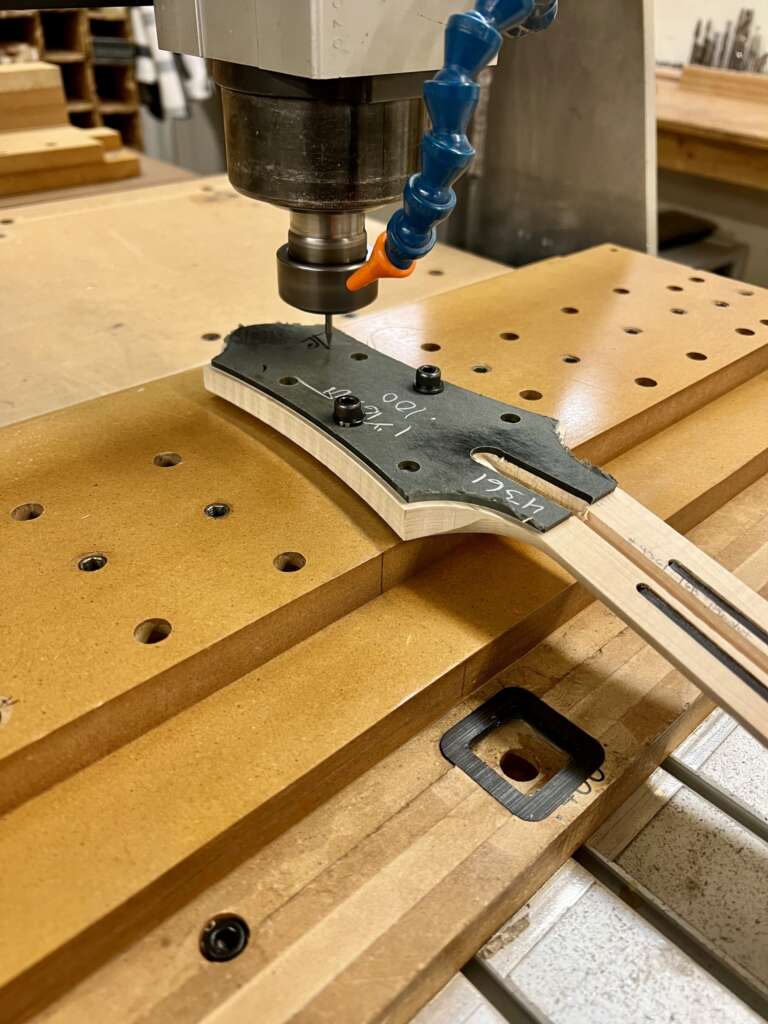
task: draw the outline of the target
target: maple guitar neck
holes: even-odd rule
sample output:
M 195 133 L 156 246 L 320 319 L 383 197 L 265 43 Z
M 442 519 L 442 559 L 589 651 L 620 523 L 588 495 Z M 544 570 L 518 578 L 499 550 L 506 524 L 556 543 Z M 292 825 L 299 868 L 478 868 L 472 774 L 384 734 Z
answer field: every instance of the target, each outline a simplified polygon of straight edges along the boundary
M 205 387 L 268 424 L 316 457 L 353 489 L 405 540 L 448 532 L 488 532 L 531 543 L 556 560 L 686 676 L 768 747 L 768 602 L 622 490 L 610 476 L 574 457 L 561 441 L 554 420 L 445 384 L 430 393 L 419 390 L 413 369 L 336 331 L 331 347 L 324 346 L 318 330 L 298 326 L 266 325 L 239 329 L 228 337 L 226 348 L 205 371 Z

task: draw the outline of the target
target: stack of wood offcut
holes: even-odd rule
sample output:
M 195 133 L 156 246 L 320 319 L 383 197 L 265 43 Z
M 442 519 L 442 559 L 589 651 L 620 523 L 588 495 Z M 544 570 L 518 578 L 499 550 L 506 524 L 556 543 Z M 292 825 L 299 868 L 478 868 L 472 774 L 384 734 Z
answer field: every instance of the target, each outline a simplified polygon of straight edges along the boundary
M 0 197 L 52 189 L 57 189 L 117 180 L 135 176 L 141 172 L 137 153 L 123 147 L 120 133 L 110 128 L 78 128 L 69 124 L 64 93 L 58 66 L 41 62 L 0 65 Z

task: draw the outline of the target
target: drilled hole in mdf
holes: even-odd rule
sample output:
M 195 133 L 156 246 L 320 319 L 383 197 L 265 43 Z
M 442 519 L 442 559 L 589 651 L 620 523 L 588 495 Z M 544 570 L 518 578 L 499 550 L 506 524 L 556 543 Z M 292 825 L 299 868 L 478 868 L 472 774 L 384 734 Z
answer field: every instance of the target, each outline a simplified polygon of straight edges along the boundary
M 643 333 L 642 329 L 638 327 L 634 326 L 628 326 L 623 328 L 624 332 L 631 335 L 638 335 Z
M 521 417 L 514 413 L 505 413 L 500 416 L 500 420 L 505 423 L 514 424 L 521 422 Z
M 290 551 L 284 552 L 275 557 L 273 564 L 278 571 L 286 573 L 298 572 L 306 566 L 306 559 L 301 553 Z
M 688 278 L 690 279 L 689 280 L 694 283 L 705 283 L 706 279 L 700 276 L 692 276 Z
M 670 312 L 676 315 L 687 315 L 687 310 L 683 308 L 677 307 L 670 308 Z
M 200 935 L 199 942 L 200 952 L 205 959 L 214 963 L 228 962 L 234 959 L 244 951 L 248 944 L 250 936 L 250 928 L 244 919 L 238 915 L 228 913 L 218 915 L 207 922 Z
M 521 720 L 512 720 L 487 734 L 473 745 L 473 752 L 493 770 L 510 781 L 520 792 L 528 793 L 538 790 L 568 764 L 568 755 L 546 739 L 529 724 Z
M 278 383 L 285 386 L 293 386 L 299 383 L 298 378 L 291 376 L 284 376 L 279 379 Z
M 741 327 L 736 329 L 736 333 L 743 336 L 754 336 L 756 332 L 754 330 L 747 328 Z
M 16 506 L 10 513 L 13 519 L 20 522 L 31 521 L 39 518 L 44 513 L 44 506 L 36 502 L 28 502 Z
M 768 318 L 765 318 L 760 320 L 760 323 L 765 326 L 768 326 Z
M 540 773 L 538 767 L 516 750 L 508 750 L 500 757 L 499 766 L 506 777 L 514 781 L 525 782 L 533 781 Z
M 423 351 L 432 352 L 440 351 L 441 347 L 438 343 L 425 343 L 420 346 Z
M 666 286 L 668 290 L 675 292 L 681 292 L 684 290 L 682 286 L 676 285 L 670 285 Z
M 578 308 L 570 306 L 566 306 L 561 308 L 561 312 L 568 315 L 575 315 L 580 312 Z
M 727 301 L 721 300 L 714 300 L 712 304 L 719 308 L 727 308 L 731 305 Z
M 144 620 L 135 627 L 134 632 L 134 637 L 137 642 L 147 645 L 153 645 L 163 641 L 172 633 L 172 626 L 168 620 L 161 618 L 151 618 Z
M 152 459 L 154 465 L 161 468 L 171 468 L 177 466 L 183 461 L 181 455 L 175 452 L 161 452 L 154 456 L 153 461 Z
M 441 269 L 432 269 L 427 272 L 431 276 L 437 276 L 435 277 L 444 276 L 445 272 Z
M 617 287 L 613 289 L 614 294 L 625 295 L 630 294 L 630 289 L 623 287 Z
M 359 352 L 355 352 L 350 355 L 351 359 L 355 361 L 365 361 L 370 357 L 365 353 Z
M 508 341 L 516 341 L 520 339 L 520 335 L 518 333 L 511 331 L 505 331 L 500 333 L 499 337 L 503 340 Z
M 530 401 L 537 401 L 542 399 L 543 395 L 540 391 L 533 389 L 524 389 L 519 392 L 519 396 L 525 400 Z
M 755 295 L 754 291 L 745 289 L 739 289 L 738 294 L 745 297 L 751 297 Z
M 402 471 L 412 473 L 417 472 L 422 468 L 418 462 L 411 460 L 404 460 L 398 463 L 398 469 Z
M 472 371 L 479 374 L 485 374 L 491 372 L 491 367 L 486 364 L 477 364 L 472 366 Z
M 648 377 L 639 377 L 635 379 L 635 383 L 639 386 L 647 388 L 657 387 L 658 383 L 655 379 Z
M 211 331 L 205 333 L 201 336 L 201 340 L 212 342 L 217 341 L 221 339 L 221 334 L 216 332 Z
M 569 364 L 576 364 L 581 361 L 581 357 L 575 355 L 569 354 L 562 357 L 562 362 Z
M 96 572 L 104 568 L 108 562 L 107 556 L 101 553 L 91 553 L 79 559 L 78 564 L 78 569 L 83 572 L 90 573 Z
M 355 312 L 352 312 L 344 314 L 344 318 L 347 319 L 354 319 L 358 316 Z
M 0 224 L 5 225 L 11 225 L 15 223 L 14 219 L 12 218 L 7 217 L 0 219 Z
M 696 361 L 704 361 L 708 359 L 707 355 L 703 353 L 695 351 L 690 352 L 686 353 L 687 358 Z
M 213 502 L 205 506 L 203 510 L 205 515 L 209 518 L 214 519 L 220 519 L 229 516 L 231 510 L 231 506 L 224 502 Z

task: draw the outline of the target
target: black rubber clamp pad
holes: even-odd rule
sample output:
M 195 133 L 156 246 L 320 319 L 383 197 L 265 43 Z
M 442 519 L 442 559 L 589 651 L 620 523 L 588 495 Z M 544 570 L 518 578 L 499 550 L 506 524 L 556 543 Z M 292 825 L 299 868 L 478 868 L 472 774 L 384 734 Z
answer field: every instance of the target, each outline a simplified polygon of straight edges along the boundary
M 522 688 L 505 688 L 447 731 L 440 740 L 440 751 L 449 762 L 462 770 L 513 815 L 530 822 L 543 820 L 570 799 L 574 792 L 600 768 L 606 755 L 601 744 L 533 694 Z M 485 736 L 512 720 L 521 720 L 527 723 L 555 746 L 570 756 L 568 763 L 540 788 L 526 796 L 474 753 L 472 747 Z
M 320 328 L 277 324 L 240 327 L 228 336 L 224 351 L 212 361 L 214 367 L 259 389 L 322 429 L 364 462 L 408 502 L 447 500 L 483 506 L 517 520 L 542 533 L 568 518 L 571 512 L 513 479 L 481 466 L 471 456 L 482 451 L 500 456 L 592 504 L 615 489 L 617 481 L 602 471 L 578 459 L 560 442 L 556 420 L 488 398 L 447 383 L 439 394 L 425 395 L 415 391 L 415 369 L 335 330 L 331 346 L 326 346 Z M 340 427 L 333 419 L 334 399 L 349 393 L 361 398 L 366 416 L 360 427 Z

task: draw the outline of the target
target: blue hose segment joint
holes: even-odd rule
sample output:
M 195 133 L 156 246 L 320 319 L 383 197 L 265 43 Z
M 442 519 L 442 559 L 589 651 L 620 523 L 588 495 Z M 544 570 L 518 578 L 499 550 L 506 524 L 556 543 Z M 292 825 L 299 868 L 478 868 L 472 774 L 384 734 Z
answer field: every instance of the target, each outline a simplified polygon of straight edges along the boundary
M 509 30 L 507 34 L 514 38 L 528 34 L 542 31 L 550 27 L 556 19 L 558 14 L 558 0 L 535 0 L 534 9 L 528 18 L 523 22 L 518 24 Z
M 502 32 L 514 25 L 526 21 L 534 11 L 536 5 L 534 0 L 476 0 L 475 10 L 497 29 Z
M 446 26 L 444 65 L 434 79 L 425 83 L 424 97 L 433 127 L 424 135 L 421 146 L 421 171 L 410 178 L 404 189 L 403 207 L 392 216 L 387 226 L 386 252 L 391 262 L 400 269 L 407 269 L 413 261 L 427 255 L 436 244 L 436 227 L 451 214 L 456 204 L 456 196 L 452 186 L 468 167 L 475 155 L 466 133 L 478 101 L 480 91 L 475 79 L 481 70 L 497 56 L 502 43 L 501 32 L 526 20 L 535 10 L 535 0 L 476 0 L 474 10 L 451 15 Z

